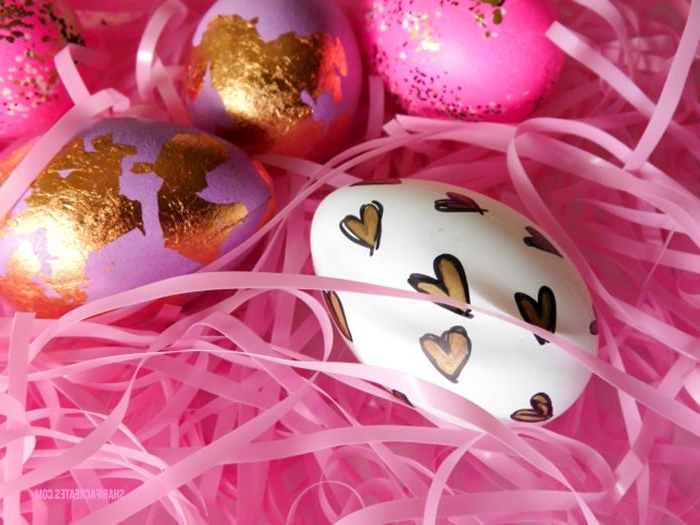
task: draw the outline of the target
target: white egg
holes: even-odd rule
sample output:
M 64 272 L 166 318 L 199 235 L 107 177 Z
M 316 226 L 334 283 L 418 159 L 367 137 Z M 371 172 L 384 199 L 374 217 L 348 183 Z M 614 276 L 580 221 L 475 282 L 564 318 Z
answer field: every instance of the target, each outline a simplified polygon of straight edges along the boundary
M 559 248 L 525 216 L 489 197 L 456 186 L 428 181 L 404 179 L 388 184 L 358 184 L 340 188 L 324 199 L 316 210 L 311 227 L 311 247 L 314 269 L 318 275 L 361 281 L 455 299 L 487 311 L 507 315 L 552 333 L 592 354 L 597 350 L 592 300 L 580 274 Z M 523 422 L 545 422 L 561 414 L 575 402 L 589 379 L 591 373 L 563 349 L 521 326 L 496 318 L 483 311 L 448 306 L 433 302 L 355 293 L 329 291 L 324 294 L 337 325 L 361 362 L 396 370 L 448 388 L 504 420 Z M 419 388 L 402 392 L 413 404 L 436 413 L 442 412 Z

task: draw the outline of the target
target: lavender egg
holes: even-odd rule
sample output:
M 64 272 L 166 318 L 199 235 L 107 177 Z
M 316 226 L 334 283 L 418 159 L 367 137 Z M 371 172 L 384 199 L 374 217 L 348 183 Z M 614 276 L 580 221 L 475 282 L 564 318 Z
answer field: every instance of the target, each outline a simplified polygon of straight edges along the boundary
M 362 77 L 362 67 L 356 38 L 346 16 L 332 0 L 260 0 L 253 2 L 245 0 L 219 0 L 205 13 L 195 32 L 186 62 L 185 99 L 193 122 L 196 126 L 229 140 L 252 152 L 272 152 L 316 159 L 330 156 L 347 142 L 354 115 L 357 109 Z
M 69 140 L 42 170 L 22 197 L 0 223 L 0 294 L 18 310 L 33 311 L 43 317 L 56 317 L 86 302 L 162 279 L 196 271 L 239 244 L 257 230 L 271 215 L 274 205 L 271 183 L 263 167 L 254 162 L 240 149 L 201 131 L 167 123 L 125 118 L 103 120 Z M 9 155 L 10 160 L 0 164 L 0 182 L 4 182 L 19 155 Z

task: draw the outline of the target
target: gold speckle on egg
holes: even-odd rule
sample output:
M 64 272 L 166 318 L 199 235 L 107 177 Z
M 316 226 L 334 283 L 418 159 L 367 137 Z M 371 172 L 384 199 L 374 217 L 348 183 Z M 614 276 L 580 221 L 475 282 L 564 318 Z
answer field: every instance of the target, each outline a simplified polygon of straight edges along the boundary
M 207 187 L 207 173 L 228 161 L 230 157 L 228 150 L 221 142 L 205 135 L 179 134 L 174 136 L 165 143 L 154 163 L 136 163 L 132 168 L 133 173 L 155 173 L 164 181 L 158 192 L 158 210 L 165 246 L 192 260 L 205 264 L 211 262 L 220 254 L 223 244 L 233 228 L 242 222 L 249 213 L 243 202 L 220 204 L 207 201 L 196 194 Z
M 304 93 L 314 100 L 324 93 L 330 94 L 336 102 L 342 98 L 342 77 L 347 75 L 348 69 L 345 51 L 340 39 L 324 34 L 301 36 L 289 31 L 268 42 L 264 41 L 257 29 L 258 19 L 246 20 L 235 14 L 212 16 L 198 46 L 193 47 L 187 74 L 186 87 L 189 96 L 192 100 L 204 89 L 205 76 L 210 75 L 212 88 L 218 93 L 232 122 L 230 129 L 217 130 L 218 134 L 256 151 L 264 150 L 286 135 L 290 142 L 301 142 L 309 133 L 319 135 L 329 123 L 313 120 L 313 108 L 303 100 Z
M 33 28 L 23 20 L 31 15 L 31 11 L 18 5 L 4 6 L 0 7 L 0 40 L 5 40 L 13 44 L 16 38 L 22 37 L 24 30 Z
M 439 52 L 441 48 L 441 44 L 438 36 L 432 24 L 428 13 L 424 13 L 418 14 L 407 10 L 403 15 L 401 23 L 402 28 L 407 31 L 410 40 L 417 41 L 416 51 L 423 50 L 421 51 Z M 434 14 L 439 17 L 440 10 Z
M 54 2 L 27 0 L 13 5 L 4 5 L 5 1 L 0 2 L 0 40 L 15 47 L 5 48 L 3 52 L 8 54 L 8 49 L 16 49 L 15 62 L 19 65 L 8 68 L 9 77 L 0 79 L 0 84 L 16 86 L 11 90 L 3 90 L 3 107 L 9 117 L 18 115 L 27 119 L 30 109 L 57 100 L 60 81 L 53 64 L 54 54 L 67 43 L 84 45 L 85 41 L 75 26 L 56 9 Z M 44 35 L 40 42 L 31 39 L 43 33 Z M 38 52 L 41 47 L 44 51 Z
M 474 17 L 479 26 L 485 30 L 483 34 L 484 38 L 495 38 L 499 34 L 494 30 L 494 26 L 500 25 L 503 21 L 506 11 L 502 8 L 506 0 L 476 0 L 475 4 L 469 9 L 474 12 Z M 489 8 L 483 9 L 485 3 Z

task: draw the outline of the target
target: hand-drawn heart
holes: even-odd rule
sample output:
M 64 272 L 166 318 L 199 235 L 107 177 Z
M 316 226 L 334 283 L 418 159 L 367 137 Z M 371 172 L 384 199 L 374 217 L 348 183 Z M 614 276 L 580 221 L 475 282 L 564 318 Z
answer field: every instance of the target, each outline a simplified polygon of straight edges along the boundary
M 514 412 L 510 415 L 511 419 L 520 422 L 542 422 L 550 419 L 553 415 L 553 408 L 551 398 L 545 393 L 541 392 L 532 396 L 530 400 L 530 406 L 533 408 L 525 409 L 521 409 Z
M 323 296 L 335 325 L 341 333 L 347 340 L 352 341 L 352 336 L 348 326 L 347 321 L 342 303 L 340 299 L 335 291 L 324 291 Z
M 426 356 L 436 369 L 444 376 L 453 383 L 457 383 L 457 379 L 469 359 L 471 352 L 471 341 L 467 334 L 466 330 L 461 326 L 455 326 L 442 333 L 439 337 L 433 334 L 425 334 L 420 339 L 420 344 Z
M 532 226 L 528 226 L 524 229 L 531 235 L 523 238 L 524 243 L 529 246 L 549 253 L 564 258 L 553 244 L 540 232 Z
M 383 206 L 377 201 L 373 201 L 360 207 L 360 217 L 349 215 L 342 219 L 339 225 L 341 232 L 351 241 L 370 250 L 370 257 L 377 248 L 378 250 L 381 237 L 382 225 Z
M 434 259 L 433 266 L 436 280 L 423 274 L 414 273 L 409 276 L 408 283 L 417 291 L 439 297 L 449 298 L 466 303 L 470 302 L 468 283 L 464 269 L 460 261 L 453 254 L 441 254 Z M 442 304 L 438 305 L 442 307 L 469 318 L 474 317 L 470 309 Z
M 435 210 L 442 212 L 467 212 L 478 213 L 482 215 L 489 210 L 481 208 L 475 200 L 468 196 L 452 192 L 446 192 L 447 199 L 439 199 L 435 201 L 434 206 Z
M 538 292 L 538 299 L 536 300 L 524 293 L 518 292 L 514 294 L 516 304 L 521 315 L 524 320 L 529 323 L 554 333 L 556 328 L 556 302 L 554 293 L 548 286 L 541 286 Z M 548 341 L 538 335 L 534 334 L 540 345 L 545 345 Z
M 391 390 L 392 395 L 406 404 L 411 407 L 415 406 L 410 402 L 410 401 L 406 395 L 399 391 L 395 389 Z
M 594 319 L 589 325 L 589 333 L 592 335 L 597 336 L 599 332 L 598 329 L 598 324 L 597 319 Z
M 596 336 L 599 334 L 599 330 L 596 310 L 595 305 L 592 305 L 593 315 L 593 320 L 590 322 L 589 327 L 589 333 L 594 336 Z
M 401 179 L 385 179 L 374 179 L 362 180 L 349 185 L 353 187 L 357 186 L 380 185 L 394 185 L 401 184 Z

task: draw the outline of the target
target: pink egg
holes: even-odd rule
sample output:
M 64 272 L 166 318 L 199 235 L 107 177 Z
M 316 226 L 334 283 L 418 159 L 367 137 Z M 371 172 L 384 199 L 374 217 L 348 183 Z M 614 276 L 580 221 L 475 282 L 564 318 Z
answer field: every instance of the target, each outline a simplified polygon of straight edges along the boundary
M 543 96 L 558 77 L 563 60 L 563 53 L 546 38 L 545 33 L 555 18 L 554 12 L 545 0 L 368 0 L 365 38 L 371 66 L 384 77 L 387 88 L 398 97 L 403 108 L 411 114 L 476 121 L 482 120 L 508 122 L 520 121 L 538 107 Z
M 54 63 L 54 56 L 68 43 L 83 44 L 83 39 L 74 21 L 73 14 L 58 1 L 4 0 L 0 5 L 0 89 L 2 104 L 0 111 L 0 139 L 12 138 L 43 130 L 55 122 L 71 105 L 71 100 L 59 78 Z

